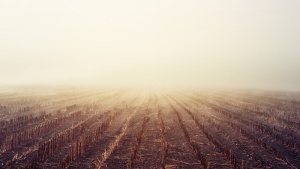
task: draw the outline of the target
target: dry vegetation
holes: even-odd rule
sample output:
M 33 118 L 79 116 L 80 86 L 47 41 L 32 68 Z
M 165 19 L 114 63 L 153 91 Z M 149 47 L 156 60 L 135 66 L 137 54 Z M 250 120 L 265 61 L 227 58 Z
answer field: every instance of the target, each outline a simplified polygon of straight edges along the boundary
M 101 91 L 64 92 L 24 93 L 0 93 L 0 168 L 129 168 L 246 168 L 300 168 L 300 93 L 254 91 L 219 91 L 167 92 L 118 90 L 103 90 Z

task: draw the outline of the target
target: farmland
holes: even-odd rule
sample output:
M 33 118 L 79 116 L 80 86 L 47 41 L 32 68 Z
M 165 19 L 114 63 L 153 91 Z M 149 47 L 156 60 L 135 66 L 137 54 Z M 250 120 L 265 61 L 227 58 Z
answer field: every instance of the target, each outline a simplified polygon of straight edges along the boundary
M 205 91 L 160 91 L 116 90 L 105 89 L 92 91 L 68 91 L 20 92 L 0 92 L 0 168 L 70 168 L 74 169 L 89 168 L 189 168 L 275 168 L 300 168 L 300 93 L 292 92 L 251 91 L 247 90 Z

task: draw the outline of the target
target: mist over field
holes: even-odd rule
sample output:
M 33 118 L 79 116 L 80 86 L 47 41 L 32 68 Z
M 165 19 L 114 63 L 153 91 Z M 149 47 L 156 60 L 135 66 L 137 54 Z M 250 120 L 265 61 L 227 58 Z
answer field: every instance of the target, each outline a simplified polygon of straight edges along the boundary
M 205 1 L 193 0 L 189 1 L 171 0 L 160 1 L 156 0 L 148 1 L 101 1 L 91 0 L 87 1 L 71 0 L 33 1 L 5 0 L 0 2 L 0 86 L 76 85 L 89 86 L 128 87 L 155 87 L 176 88 L 219 87 L 282 90 L 300 90 L 300 32 L 300 2 L 296 0 L 283 1 L 285 0 L 219 1 L 215 0 Z
M 139 0 L 0 0 L 0 168 L 41 169 L 132 169 L 140 168 L 171 169 L 237 169 L 260 168 L 293 169 L 300 168 L 300 0 Z

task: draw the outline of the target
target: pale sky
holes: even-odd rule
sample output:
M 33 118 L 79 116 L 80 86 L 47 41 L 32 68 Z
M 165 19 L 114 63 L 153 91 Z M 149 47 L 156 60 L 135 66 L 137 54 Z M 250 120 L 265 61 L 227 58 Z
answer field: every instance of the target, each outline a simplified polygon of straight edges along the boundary
M 22 85 L 69 84 L 92 85 L 172 86 L 210 86 L 292 90 L 300 90 L 300 0 L 149 0 L 104 0 L 0 0 L 0 85 Z

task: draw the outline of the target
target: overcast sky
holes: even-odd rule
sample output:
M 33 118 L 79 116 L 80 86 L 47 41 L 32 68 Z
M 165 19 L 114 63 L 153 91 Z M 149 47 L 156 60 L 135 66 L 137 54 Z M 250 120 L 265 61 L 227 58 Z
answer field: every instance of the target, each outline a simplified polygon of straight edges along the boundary
M 183 86 L 214 86 L 270 89 L 289 90 L 300 90 L 300 0 L 205 0 L 117 0 L 47 0 L 0 0 L 0 85 L 90 84 L 97 85 L 168 86 L 172 87 Z

